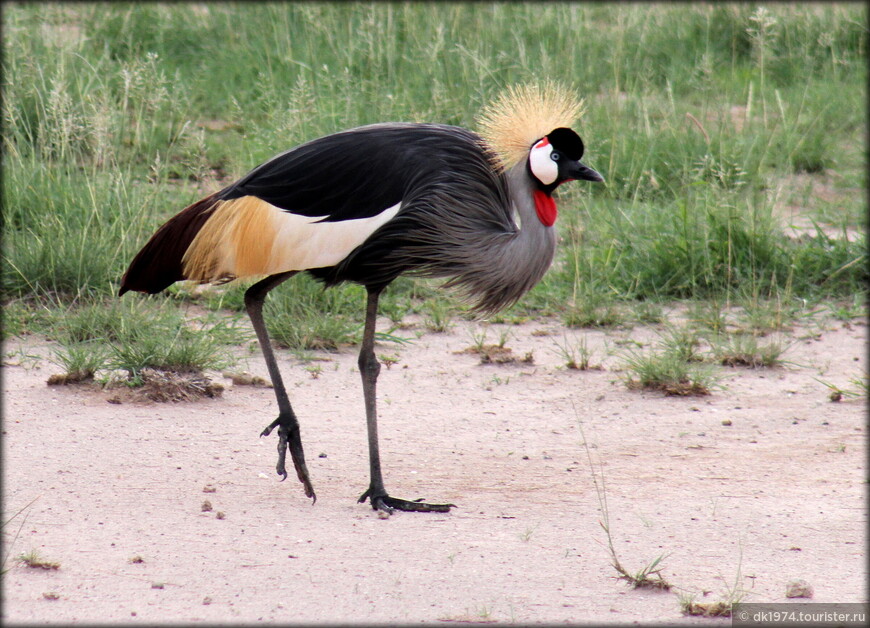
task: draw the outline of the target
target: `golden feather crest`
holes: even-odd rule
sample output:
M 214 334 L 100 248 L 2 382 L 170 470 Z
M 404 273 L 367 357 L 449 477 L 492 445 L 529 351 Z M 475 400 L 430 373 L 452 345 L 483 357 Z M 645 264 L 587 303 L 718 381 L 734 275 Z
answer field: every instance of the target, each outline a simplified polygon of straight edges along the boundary
M 510 87 L 504 91 L 490 104 L 481 111 L 476 122 L 482 136 L 498 159 L 498 166 L 502 169 L 508 169 L 526 157 L 533 143 L 559 127 L 571 127 L 584 111 L 584 101 L 571 89 L 560 83 L 547 81 L 543 83 L 532 83 Z

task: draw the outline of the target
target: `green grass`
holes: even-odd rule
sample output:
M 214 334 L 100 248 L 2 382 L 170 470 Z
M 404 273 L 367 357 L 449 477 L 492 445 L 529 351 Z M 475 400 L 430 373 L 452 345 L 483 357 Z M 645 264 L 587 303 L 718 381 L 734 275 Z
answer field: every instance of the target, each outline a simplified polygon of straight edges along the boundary
M 711 394 L 713 387 L 717 385 L 719 377 L 707 364 L 686 361 L 681 353 L 666 347 L 662 350 L 632 351 L 625 354 L 623 368 L 625 384 L 631 389 L 639 389 L 662 392 L 670 396 L 702 396 Z
M 28 567 L 36 569 L 53 570 L 58 570 L 60 567 L 60 563 L 44 559 L 37 549 L 31 549 L 30 551 L 21 554 L 15 559 L 20 563 Z
M 639 571 L 633 572 L 624 567 L 618 556 L 614 543 L 609 515 L 610 511 L 608 503 L 603 463 L 599 461 L 597 472 L 595 462 L 593 461 L 589 443 L 584 431 L 582 423 L 578 417 L 578 426 L 583 439 L 581 443 L 585 451 L 592 480 L 599 506 L 600 515 L 599 524 L 604 532 L 607 540 L 607 547 L 613 568 L 618 574 L 617 578 L 626 582 L 634 588 L 648 588 L 669 591 L 672 586 L 663 575 L 663 562 L 668 555 L 662 553 L 654 559 L 648 562 Z
M 838 402 L 846 398 L 856 399 L 868 397 L 868 385 L 870 385 L 870 375 L 866 371 L 862 375 L 853 377 L 848 380 L 852 387 L 847 388 L 841 387 L 816 377 L 815 379 L 829 389 L 829 399 L 833 402 Z
M 780 357 L 789 347 L 780 339 L 761 341 L 754 335 L 734 334 L 714 341 L 712 351 L 714 359 L 722 365 L 735 367 L 768 368 L 784 365 L 784 362 Z
M 169 298 L 155 297 L 150 299 L 114 299 L 107 302 L 96 298 L 55 309 L 51 317 L 51 329 L 46 331 L 48 337 L 59 344 L 53 350 L 52 361 L 62 367 L 66 376 L 58 382 L 92 380 L 99 371 L 124 371 L 133 384 L 140 382 L 141 371 L 146 368 L 183 372 L 199 372 L 209 369 L 222 369 L 235 363 L 227 349 L 228 345 L 239 344 L 251 338 L 253 334 L 237 327 L 237 318 L 216 314 L 188 322 L 183 310 L 179 308 Z
M 366 298 L 364 289 L 355 285 L 344 285 L 324 291 L 323 286 L 307 275 L 293 277 L 283 285 L 271 292 L 267 299 L 264 314 L 270 334 L 277 344 L 290 348 L 335 350 L 342 346 L 358 342 L 362 335 L 362 325 Z
M 578 127 L 587 147 L 586 161 L 605 175 L 607 185 L 572 184 L 559 191 L 559 250 L 554 268 L 502 321 L 556 314 L 570 326 L 615 326 L 662 316 L 652 305 L 685 298 L 715 304 L 709 315 L 753 300 L 785 304 L 779 312 L 750 311 L 744 325 L 756 331 L 780 330 L 799 309 L 866 296 L 868 276 L 865 236 L 849 240 L 830 233 L 866 229 L 866 7 L 856 3 L 810 5 L 521 3 L 333 3 L 243 4 L 40 3 L 3 6 L 3 235 L 0 271 L 5 337 L 36 331 L 51 332 L 50 313 L 90 300 L 112 310 L 120 278 L 133 255 L 164 220 L 206 193 L 299 142 L 359 124 L 393 120 L 430 121 L 473 126 L 476 113 L 504 85 L 545 77 L 573 84 L 586 99 L 587 110 Z M 325 291 L 305 277 L 295 277 L 269 296 L 266 319 L 279 344 L 297 348 L 335 348 L 359 339 L 365 293 L 354 285 Z M 408 312 L 422 313 L 431 328 L 449 329 L 454 301 L 439 294 L 436 283 L 400 279 L 384 294 L 382 312 L 397 325 Z M 209 297 L 173 287 L 166 308 L 195 299 L 212 309 L 241 311 L 243 287 L 230 287 Z M 70 367 L 86 361 L 89 346 L 112 342 L 107 333 L 67 340 Z M 114 358 L 134 371 L 156 356 L 143 332 L 136 349 Z M 784 231 L 783 213 L 795 208 L 818 226 L 798 238 Z M 207 364 L 220 342 L 192 359 Z M 178 331 L 175 346 L 192 343 Z
M 436 333 L 441 333 L 449 331 L 453 327 L 452 319 L 455 314 L 454 308 L 450 301 L 443 299 L 433 298 L 424 304 L 424 325 L 426 329 Z
M 10 569 L 7 564 L 13 546 L 21 535 L 21 531 L 25 524 L 29 515 L 28 510 L 38 498 L 37 496 L 27 504 L 16 511 L 14 514 L 8 515 L 4 512 L 2 523 L 0 526 L 0 532 L 4 536 L 3 543 L 4 548 L 0 562 L 0 575 L 5 575 Z M 24 513 L 17 525 L 13 536 L 10 529 L 12 522 L 22 514 Z
M 591 363 L 593 351 L 588 348 L 585 336 L 576 342 L 571 342 L 565 335 L 562 341 L 556 341 L 558 352 L 563 361 L 565 367 L 572 370 L 576 370 L 585 371 L 590 369 L 594 369 L 598 370 L 602 369 L 601 365 Z
M 96 341 L 71 342 L 66 343 L 53 350 L 52 362 L 62 367 L 64 372 L 59 376 L 49 381 L 56 382 L 79 382 L 93 380 L 98 370 L 108 369 L 110 352 L 109 348 L 100 340 Z

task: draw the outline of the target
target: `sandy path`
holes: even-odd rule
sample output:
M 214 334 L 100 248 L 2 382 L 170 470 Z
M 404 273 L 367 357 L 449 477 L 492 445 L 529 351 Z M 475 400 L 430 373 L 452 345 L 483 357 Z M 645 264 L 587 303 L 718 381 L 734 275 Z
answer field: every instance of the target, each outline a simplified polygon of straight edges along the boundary
M 407 346 L 379 345 L 376 351 L 400 357 L 380 378 L 381 444 L 387 487 L 395 496 L 457 503 L 452 514 L 397 514 L 386 520 L 355 500 L 368 483 L 362 400 L 354 350 L 328 355 L 316 380 L 288 352 L 280 356 L 298 415 L 318 502 L 312 506 L 293 477 L 280 484 L 274 474 L 275 440 L 256 437 L 276 412 L 272 390 L 229 385 L 222 398 L 191 403 L 107 403 L 108 393 L 44 385 L 56 366 L 22 360 L 18 342 L 7 343 L 5 349 L 3 456 L 4 519 L 35 499 L 17 536 L 22 514 L 4 527 L 3 621 L 7 623 L 186 622 L 378 623 L 383 622 L 673 622 L 730 625 L 730 621 L 682 617 L 677 595 L 696 592 L 700 601 L 717 600 L 734 584 L 746 591 L 745 601 L 785 601 L 785 582 L 798 576 L 812 583 L 818 603 L 866 601 L 866 400 L 831 403 L 817 377 L 843 386 L 866 370 L 866 326 L 833 324 L 816 339 L 798 340 L 783 357 L 793 364 L 781 369 L 728 370 L 727 389 L 704 398 L 671 398 L 627 390 L 614 370 L 619 363 L 617 339 L 654 339 L 649 328 L 626 332 L 572 331 L 547 321 L 513 327 L 508 344 L 519 356 L 532 350 L 535 364 L 481 365 L 475 355 L 455 353 L 470 346 L 473 323 L 459 323 L 449 334 L 428 333 Z M 578 425 L 581 420 L 595 465 L 602 464 L 614 543 L 622 563 L 632 571 L 664 553 L 663 574 L 676 588 L 670 592 L 633 590 L 613 576 L 592 475 Z M 603 370 L 565 370 L 556 343 L 584 336 Z M 34 549 L 62 566 L 56 571 L 18 566 L 12 557 Z M 31 339 L 21 350 L 45 356 L 46 346 Z M 265 368 L 256 354 L 247 368 L 265 377 Z M 206 498 L 214 510 L 201 511 Z

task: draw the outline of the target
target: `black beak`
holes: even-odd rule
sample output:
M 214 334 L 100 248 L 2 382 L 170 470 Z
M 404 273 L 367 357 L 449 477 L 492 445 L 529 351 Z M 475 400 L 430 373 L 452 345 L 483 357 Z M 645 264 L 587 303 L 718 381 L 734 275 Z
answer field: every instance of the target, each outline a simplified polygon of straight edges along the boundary
M 595 182 L 603 182 L 604 180 L 603 176 L 593 169 L 585 165 L 579 161 L 577 161 L 569 167 L 567 174 L 571 179 L 580 180 L 585 180 Z

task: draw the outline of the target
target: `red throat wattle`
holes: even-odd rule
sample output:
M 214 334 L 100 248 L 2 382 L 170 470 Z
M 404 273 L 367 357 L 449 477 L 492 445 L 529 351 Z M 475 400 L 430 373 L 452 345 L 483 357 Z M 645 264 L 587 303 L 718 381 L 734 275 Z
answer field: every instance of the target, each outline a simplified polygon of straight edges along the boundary
M 557 215 L 557 209 L 555 201 L 551 196 L 540 190 L 535 190 L 533 194 L 534 198 L 537 215 L 542 224 L 549 227 L 555 223 Z

